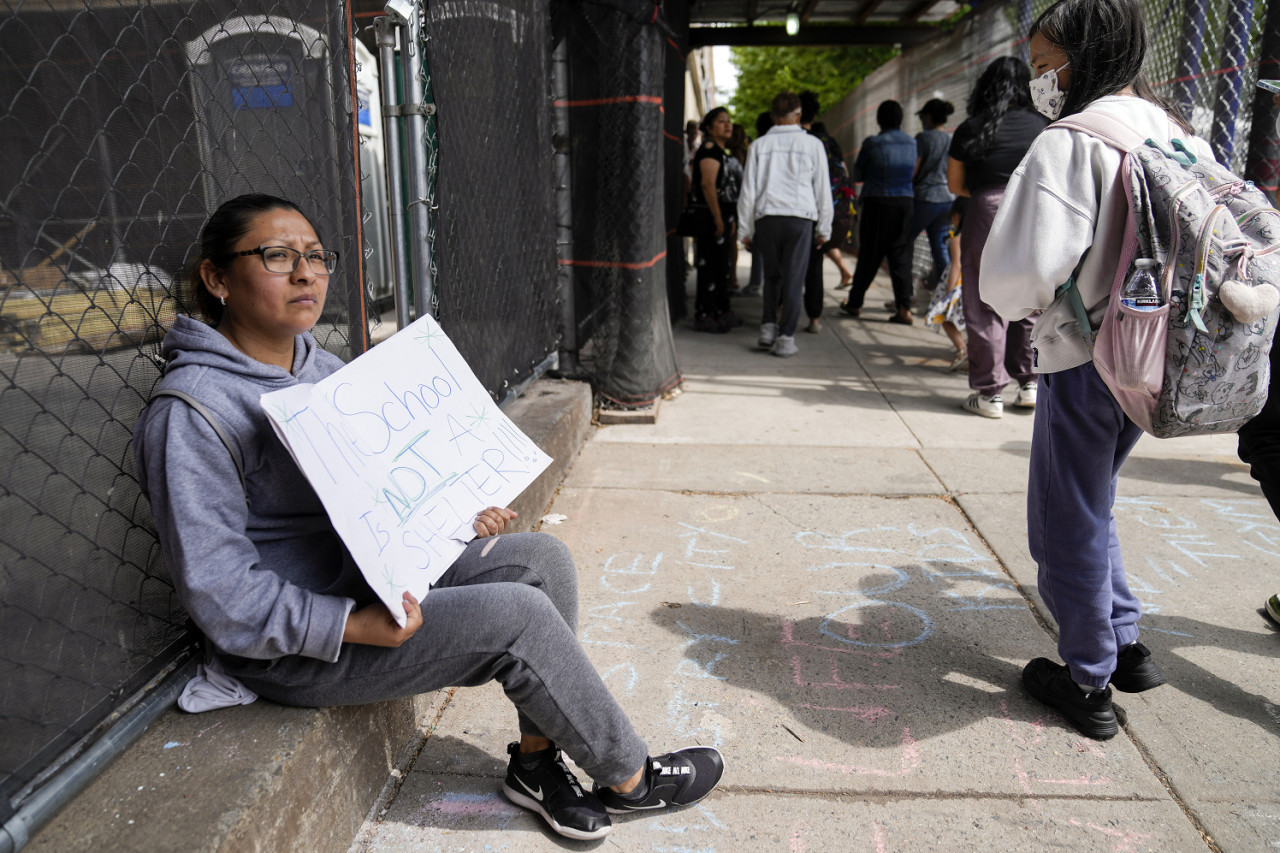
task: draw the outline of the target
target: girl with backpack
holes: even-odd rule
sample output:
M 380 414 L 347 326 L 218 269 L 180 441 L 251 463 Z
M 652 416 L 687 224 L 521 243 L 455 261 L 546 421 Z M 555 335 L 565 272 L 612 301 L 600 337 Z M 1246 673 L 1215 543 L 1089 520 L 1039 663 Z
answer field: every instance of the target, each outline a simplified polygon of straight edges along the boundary
M 1105 740 L 1119 732 L 1111 691 L 1138 692 L 1164 684 L 1164 676 L 1137 635 L 1141 606 L 1127 583 L 1113 511 L 1118 472 L 1142 431 L 1125 414 L 1093 366 L 1090 349 L 1067 296 L 1057 289 L 1073 276 L 1094 329 L 1106 311 L 1118 266 L 1128 205 L 1120 171 L 1123 153 L 1087 133 L 1052 127 L 1039 136 L 1011 178 L 981 260 L 982 298 L 1007 320 L 1020 320 L 1042 310 L 1031 338 L 1034 368 L 1041 377 L 1032 440 L 1028 494 L 1028 547 L 1037 564 L 1039 593 L 1059 627 L 1058 651 L 1065 665 L 1043 658 L 1033 659 L 1022 672 L 1022 683 L 1033 697 L 1061 712 L 1086 737 Z M 1030 41 L 1031 91 L 1036 108 L 1051 119 L 1096 111 L 1120 121 L 1143 136 L 1170 146 L 1177 137 L 1201 157 L 1213 157 L 1173 106 L 1153 92 L 1142 73 L 1149 42 L 1137 0 L 1057 0 L 1033 24 Z

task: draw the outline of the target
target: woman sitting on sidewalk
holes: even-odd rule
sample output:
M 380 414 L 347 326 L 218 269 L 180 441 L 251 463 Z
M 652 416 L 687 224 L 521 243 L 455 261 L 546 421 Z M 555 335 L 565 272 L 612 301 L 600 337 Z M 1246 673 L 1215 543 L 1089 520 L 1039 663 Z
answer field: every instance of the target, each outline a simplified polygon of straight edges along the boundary
M 710 793 L 723 774 L 720 754 L 705 746 L 652 757 L 577 642 L 577 574 L 567 547 L 544 533 L 501 535 L 514 512 L 488 508 L 475 521 L 477 536 L 421 603 L 405 592 L 406 625 L 401 629 L 365 582 L 307 481 L 275 434 L 258 402 L 262 393 L 300 383 L 317 383 L 343 366 L 339 359 L 319 348 L 310 331 L 320 316 L 338 254 L 324 248 L 310 220 L 291 202 L 265 195 L 245 195 L 221 205 L 204 227 L 192 284 L 196 304 L 213 325 L 179 315 L 163 343 L 168 369 L 160 386 L 195 397 L 212 414 L 213 423 L 184 400 L 161 396 L 143 412 L 134 430 L 137 467 L 157 523 L 159 538 L 180 598 L 211 645 L 218 669 L 271 700 L 298 707 L 362 704 L 498 680 L 517 709 L 520 739 L 508 747 L 510 759 L 503 789 L 514 803 L 539 813 L 558 834 L 577 839 L 599 839 L 612 829 L 608 813 L 691 804 Z M 597 782 L 593 793 L 585 792 L 559 756 L 561 748 Z M 243 485 L 233 456 L 221 446 L 228 439 L 244 463 Z
M 1028 493 L 1028 547 L 1038 566 L 1038 592 L 1059 626 L 1058 651 L 1066 666 L 1038 657 L 1024 668 L 1022 682 L 1034 697 L 1056 709 L 1087 737 L 1105 739 L 1119 732 L 1110 688 L 1135 693 L 1164 684 L 1164 676 L 1137 637 L 1141 605 L 1128 586 L 1113 511 L 1119 471 L 1142 432 L 1123 411 L 1093 366 L 1084 330 L 1080 329 L 1068 296 L 1058 296 L 1058 287 L 1073 276 L 1093 325 L 1105 314 L 1121 257 L 1128 201 L 1120 170 L 1123 153 L 1096 138 L 1077 130 L 1051 129 L 1040 135 L 1011 179 L 981 262 L 983 297 L 1004 317 L 1017 321 L 1043 309 L 1032 339 L 1042 389 L 1033 428 Z M 1142 137 L 1170 145 L 1176 137 L 1195 148 L 1197 157 L 1213 158 L 1174 107 L 1154 94 L 1141 74 L 1149 42 L 1137 0 L 1058 0 L 1038 18 L 1031 31 L 1030 52 L 1036 108 L 1051 119 L 1085 112 L 1121 121 Z

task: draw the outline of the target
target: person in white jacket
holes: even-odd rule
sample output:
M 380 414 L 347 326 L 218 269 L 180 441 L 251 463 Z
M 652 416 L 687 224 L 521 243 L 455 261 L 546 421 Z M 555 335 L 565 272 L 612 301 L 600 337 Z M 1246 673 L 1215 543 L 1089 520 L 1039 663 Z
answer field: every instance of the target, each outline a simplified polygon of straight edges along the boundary
M 792 92 L 783 92 L 774 97 L 771 107 L 774 126 L 750 146 L 738 206 L 740 240 L 750 250 L 761 254 L 764 268 L 763 315 L 758 344 L 785 358 L 797 352 L 794 336 L 801 311 L 804 281 L 812 248 L 826 243 L 830 238 L 833 212 L 826 153 L 823 143 L 800 127 L 801 109 L 799 96 Z
M 1043 310 L 1032 337 L 1033 366 L 1041 378 L 1033 431 L 1028 492 L 1028 547 L 1037 564 L 1039 593 L 1059 626 L 1058 651 L 1066 665 L 1037 657 L 1024 668 L 1021 681 L 1032 696 L 1058 710 L 1085 736 L 1103 740 L 1118 733 L 1111 688 L 1134 693 L 1166 683 L 1163 675 L 1137 634 L 1142 606 L 1127 584 L 1113 512 L 1117 474 L 1142 431 L 1128 419 L 1093 367 L 1089 349 L 1068 303 L 1055 292 L 1073 273 L 1094 329 L 1107 308 L 1110 288 L 1118 265 L 1127 203 L 1120 174 L 1121 152 L 1084 133 L 1050 127 L 1039 136 L 1011 178 L 982 257 L 980 284 L 984 298 L 1001 316 L 1014 321 Z M 1057 0 L 1033 24 L 1030 41 L 1031 89 L 1037 108 L 1050 118 L 1095 111 L 1120 119 L 1144 136 L 1167 143 L 1177 137 L 1195 146 L 1199 156 L 1213 157 L 1174 108 L 1154 94 L 1142 75 L 1148 42 L 1137 0 Z

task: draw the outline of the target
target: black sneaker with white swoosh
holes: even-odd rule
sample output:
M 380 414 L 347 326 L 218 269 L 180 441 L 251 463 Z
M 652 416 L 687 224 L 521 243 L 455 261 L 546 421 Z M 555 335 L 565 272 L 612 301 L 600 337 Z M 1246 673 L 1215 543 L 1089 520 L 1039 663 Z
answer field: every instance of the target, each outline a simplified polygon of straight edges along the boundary
M 714 789 L 722 777 L 724 769 L 722 756 L 714 747 L 691 747 L 648 759 L 643 784 L 647 784 L 647 790 L 643 796 L 633 799 L 600 785 L 595 785 L 595 792 L 609 813 L 620 814 L 636 811 L 653 810 L 690 805 L 704 798 Z
M 555 832 L 565 837 L 582 840 L 601 839 L 611 831 L 613 825 L 598 796 L 583 790 L 576 777 L 565 764 L 557 747 L 523 757 L 527 760 L 537 755 L 536 763 L 529 769 L 522 764 L 517 742 L 507 746 L 510 757 L 507 773 L 502 785 L 503 792 L 512 803 L 539 814 Z

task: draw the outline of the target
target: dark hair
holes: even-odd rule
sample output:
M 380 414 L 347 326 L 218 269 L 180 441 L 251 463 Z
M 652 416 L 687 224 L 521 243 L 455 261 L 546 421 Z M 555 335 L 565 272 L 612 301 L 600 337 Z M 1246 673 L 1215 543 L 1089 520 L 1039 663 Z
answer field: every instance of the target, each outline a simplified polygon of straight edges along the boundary
M 758 114 L 755 124 L 757 139 L 763 136 L 773 127 L 774 123 L 772 114 L 768 111 Z
M 820 103 L 817 94 L 811 90 L 801 91 L 799 95 L 801 111 L 801 124 L 808 124 L 814 121 L 820 111 Z
M 699 130 L 705 134 L 709 131 L 715 120 L 722 114 L 727 114 L 728 110 L 723 107 L 715 107 L 706 113 L 699 125 Z
M 233 246 L 251 229 L 253 220 L 259 215 L 275 210 L 286 210 L 298 213 L 318 232 L 313 221 L 292 201 L 265 194 L 244 194 L 229 200 L 220 205 L 209 218 L 200 232 L 200 253 L 195 259 L 190 277 L 192 296 L 199 312 L 215 326 L 222 320 L 223 307 L 207 289 L 199 271 L 206 260 L 222 270 L 234 259 Z
M 816 121 L 811 124 L 810 132 L 818 136 L 823 136 L 827 135 L 827 130 L 825 123 Z
M 926 102 L 917 114 L 927 116 L 935 126 L 940 126 L 945 123 L 948 117 L 954 112 L 955 108 L 950 102 L 937 98 L 933 98 Z
M 749 142 L 744 127 L 736 122 L 733 126 L 733 132 L 728 147 L 729 152 L 738 159 L 745 164 Z
M 800 99 L 794 92 L 786 91 L 776 94 L 771 103 L 771 114 L 775 119 L 784 118 L 801 108 Z
M 970 117 L 977 120 L 978 130 L 969 140 L 964 152 L 966 161 L 971 162 L 983 159 L 993 140 L 1004 116 L 1011 109 L 1033 110 L 1028 83 L 1030 74 L 1027 64 L 1016 57 L 1006 56 L 992 61 L 981 74 L 970 95 L 967 108 Z
M 1065 52 L 1070 67 L 1070 83 L 1063 106 L 1062 116 L 1076 114 L 1098 98 L 1114 94 L 1131 84 L 1138 96 L 1164 109 L 1178 126 L 1188 133 L 1194 132 L 1178 107 L 1170 100 L 1156 94 L 1144 77 L 1143 70 L 1149 43 L 1138 0 L 1058 0 L 1041 14 L 1032 26 L 1029 35 L 1038 33 Z
M 897 129 L 901 127 L 904 113 L 900 103 L 893 100 L 885 100 L 878 106 L 876 114 L 877 123 L 882 130 Z

